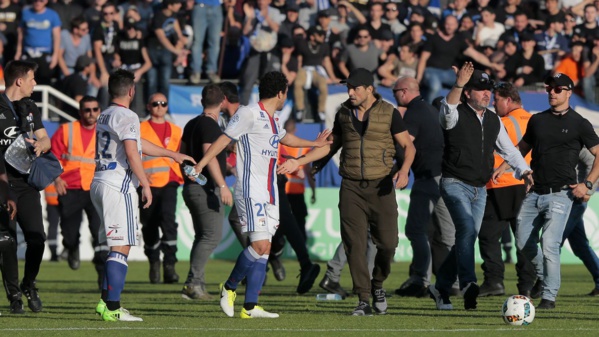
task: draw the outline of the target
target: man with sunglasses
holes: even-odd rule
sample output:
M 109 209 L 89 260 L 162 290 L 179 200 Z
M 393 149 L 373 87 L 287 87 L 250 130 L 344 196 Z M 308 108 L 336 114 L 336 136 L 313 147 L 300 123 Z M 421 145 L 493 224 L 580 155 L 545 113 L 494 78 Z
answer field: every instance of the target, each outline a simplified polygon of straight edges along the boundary
M 177 202 L 178 187 L 184 182 L 179 164 L 171 158 L 165 157 L 156 157 L 145 155 L 142 158 L 142 163 L 150 184 L 153 201 L 149 208 L 140 208 L 140 221 L 142 225 L 142 233 L 144 241 L 144 253 L 148 258 L 150 265 L 149 279 L 151 283 L 160 283 L 160 252 L 163 252 L 163 282 L 168 284 L 179 282 L 179 276 L 175 270 L 177 246 L 177 225 L 175 217 Z M 147 106 L 150 116 L 149 120 L 140 123 L 141 138 L 155 145 L 175 152 L 179 151 L 182 135 L 182 129 L 165 119 L 168 109 L 168 102 L 164 94 L 158 92 L 150 96 Z
M 599 177 L 599 161 L 596 157 L 599 153 L 599 138 L 595 132 L 591 123 L 571 108 L 569 102 L 574 84 L 568 76 L 558 73 L 545 80 L 550 109 L 532 116 L 528 124 L 526 133 L 518 145 L 520 152 L 525 155 L 532 150 L 531 166 L 533 171 L 534 184 L 525 198 L 518 216 L 516 237 L 517 247 L 527 259 L 531 260 L 536 269 L 537 277 L 542 280 L 543 290 L 541 295 L 542 299 L 536 309 L 554 309 L 556 297 L 560 286 L 560 245 L 573 200 L 584 198 Z M 591 170 L 583 183 L 577 183 L 576 168 L 581 150 L 584 145 L 595 157 Z M 501 168 L 494 174 L 494 178 L 505 167 L 503 163 Z M 539 239 L 541 228 L 543 234 Z
M 51 138 L 53 154 L 58 158 L 64 169 L 63 174 L 54 181 L 58 195 L 60 218 L 60 224 L 64 248 L 68 255 L 68 264 L 71 269 L 76 270 L 80 267 L 79 247 L 80 241 L 80 228 L 82 220 L 82 214 L 85 210 L 88 220 L 94 251 L 93 263 L 98 274 L 98 284 L 100 288 L 103 275 L 104 265 L 108 252 L 108 248 L 104 238 L 99 238 L 100 218 L 93 205 L 90 195 L 90 188 L 95 169 L 96 121 L 101 112 L 97 99 L 90 96 L 85 96 L 80 100 L 79 119 L 73 122 L 62 124 Z
M 445 144 L 442 167 L 442 176 L 440 185 L 441 195 L 448 209 L 456 229 L 455 244 L 438 270 L 436 284 L 429 286 L 429 292 L 439 310 L 452 310 L 453 306 L 449 298 L 450 289 L 458 276 L 459 286 L 464 298 L 464 309 L 469 310 L 476 309 L 479 292 L 475 270 L 474 246 L 481 224 L 485 207 L 487 194 L 485 185 L 493 174 L 494 151 L 498 152 L 516 171 L 516 179 L 530 175 L 530 169 L 511 141 L 499 117 L 487 108 L 490 102 L 493 85 L 488 74 L 474 68 L 472 62 L 467 62 L 457 71 L 456 81 L 450 92 L 441 102 L 440 119 L 444 134 Z

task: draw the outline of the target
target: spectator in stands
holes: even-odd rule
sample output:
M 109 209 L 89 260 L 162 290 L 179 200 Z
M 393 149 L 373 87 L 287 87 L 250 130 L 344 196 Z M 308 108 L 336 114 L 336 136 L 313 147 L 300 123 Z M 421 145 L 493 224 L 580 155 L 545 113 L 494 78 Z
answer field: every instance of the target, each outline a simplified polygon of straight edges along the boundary
M 92 35 L 94 30 L 102 21 L 102 8 L 109 0 L 94 0 L 93 5 L 86 9 L 83 14 L 85 18 L 92 30 Z
M 519 44 L 516 41 L 514 37 L 507 37 L 504 43 L 502 48 L 498 48 L 489 58 L 492 62 L 499 64 L 505 64 L 508 59 L 509 58 L 517 53 Z M 500 79 L 504 81 L 507 80 L 507 73 L 504 67 L 493 72 L 495 78 Z
M 399 47 L 399 58 L 394 54 L 389 55 L 389 56 L 385 62 L 378 70 L 379 77 L 381 80 L 380 84 L 387 87 L 391 87 L 399 77 L 403 77 L 416 78 L 416 74 L 418 62 L 418 58 L 416 54 L 416 46 L 412 44 L 407 44 Z
M 192 48 L 192 73 L 189 80 L 193 84 L 199 84 L 201 79 L 201 75 L 203 63 L 203 54 L 206 54 L 206 59 L 205 72 L 209 80 L 214 83 L 220 82 L 220 78 L 217 73 L 218 69 L 218 59 L 220 51 L 220 36 L 223 26 L 223 12 L 219 0 L 195 0 L 192 17 L 192 24 L 194 32 L 194 38 Z M 237 0 L 225 0 L 226 6 L 234 6 Z M 205 43 L 207 43 L 207 49 L 204 50 Z M 269 4 L 271 0 L 267 0 Z
M 333 45 L 341 43 L 342 39 L 337 28 L 332 28 L 331 23 L 332 22 L 331 15 L 332 11 L 329 7 L 329 9 L 319 11 L 317 15 L 317 25 L 320 26 L 325 33 L 325 43 L 332 49 Z
M 75 17 L 70 23 L 70 30 L 63 30 L 61 33 L 61 39 L 58 63 L 61 71 L 61 77 L 65 77 L 73 73 L 77 58 L 82 55 L 86 55 L 92 58 L 92 51 L 91 42 L 89 34 L 89 26 L 83 17 Z
M 384 8 L 382 3 L 374 2 L 370 3 L 370 8 L 367 26 L 370 32 L 370 34 L 375 45 L 379 48 L 381 47 L 381 42 L 383 35 L 385 31 L 391 31 L 390 25 L 383 23 L 382 19 L 384 12 Z
M 574 32 L 574 28 L 576 25 L 576 16 L 572 13 L 567 11 L 564 15 L 564 29 L 562 33 L 563 36 L 571 43 L 573 38 Z
M 544 59 L 535 50 L 536 43 L 533 34 L 527 33 L 520 36 L 520 40 L 522 49 L 513 56 L 506 60 L 505 67 L 507 74 L 508 81 L 513 83 L 517 87 L 528 85 L 543 81 L 545 73 Z
M 473 22 L 477 22 L 481 20 L 481 10 L 489 6 L 490 0 L 477 0 L 475 1 L 471 1 L 468 7 L 468 13 L 470 17 L 471 17 Z M 494 6 L 491 7 L 495 8 Z
M 405 32 L 400 36 L 399 41 L 399 45 L 404 45 L 409 44 L 413 45 L 416 51 L 417 56 L 420 56 L 425 44 L 428 37 L 424 32 L 424 29 L 421 23 L 412 23 L 409 27 L 407 32 Z
M 562 10 L 558 0 L 545 0 L 545 8 L 539 12 L 538 19 L 546 22 L 550 22 L 550 20 L 557 20 L 561 22 L 565 21 L 565 14 Z
M 471 15 L 467 14 L 462 16 L 462 18 L 459 23 L 459 27 L 458 32 L 462 34 L 465 38 L 473 44 L 474 43 L 475 33 L 475 24 L 473 20 L 470 16 Z
M 92 37 L 92 45 L 94 53 L 94 57 L 97 63 L 97 72 L 100 76 L 100 91 L 97 96 L 100 102 L 101 107 L 106 107 L 108 104 L 108 79 L 110 74 L 115 67 L 114 60 L 116 37 L 120 28 L 120 21 L 116 6 L 110 2 L 106 2 L 101 8 L 102 19 L 93 30 Z M 93 92 L 90 96 L 95 96 Z
M 148 52 L 152 65 L 147 74 L 148 85 L 147 93 L 151 95 L 157 92 L 168 93 L 172 70 L 175 59 L 181 57 L 185 57 L 189 51 L 183 48 L 188 39 L 182 34 L 176 15 L 181 8 L 181 4 L 180 0 L 164 0 L 162 3 L 162 9 L 155 14 L 151 24 L 151 31 L 147 40 Z
M 353 44 L 348 45 L 346 49 L 341 56 L 339 63 L 339 68 L 343 76 L 347 78 L 350 72 L 358 68 L 364 68 L 373 73 L 377 71 L 380 61 L 387 56 L 371 41 L 371 37 L 369 29 L 366 27 L 361 27 L 357 30 L 357 34 Z
M 399 36 L 402 33 L 407 29 L 405 25 L 400 22 L 398 18 L 399 17 L 398 2 L 389 2 L 385 4 L 385 14 L 382 20 L 385 23 L 389 25 L 391 30 L 395 36 Z
M 295 44 L 293 38 L 282 35 L 278 42 L 278 46 L 281 51 L 281 71 L 286 77 L 290 86 L 294 84 L 299 68 L 298 61 L 298 57 L 295 52 Z M 302 39 L 297 42 L 303 42 L 306 41 Z
M 18 31 L 17 30 L 19 25 L 21 13 L 21 7 L 10 0 L 0 0 L 0 31 L 5 37 L 7 41 L 4 43 L 3 60 L 2 65 L 14 58 L 16 52 Z
M 424 17 L 429 17 L 433 15 L 424 7 L 420 5 L 419 0 L 408 0 L 404 1 L 398 5 L 399 15 L 399 19 L 404 25 L 408 26 L 411 22 L 411 16 L 414 11 L 418 12 Z
M 550 75 L 561 73 L 567 75 L 572 81 L 574 85 L 574 89 L 573 89 L 575 93 L 582 94 L 580 82 L 585 74 L 584 71 L 584 66 L 582 58 L 584 47 L 584 43 L 581 41 L 576 41 L 572 43 L 571 51 L 558 63 L 552 68 L 552 72 Z
M 337 3 L 338 17 L 337 21 L 332 21 L 332 28 L 337 29 L 344 38 L 347 39 L 347 35 L 350 29 L 357 25 L 363 25 L 367 23 L 366 17 L 354 6 L 350 2 L 346 0 L 342 0 Z
M 423 96 L 427 102 L 432 102 L 444 85 L 449 87 L 453 85 L 456 79 L 454 70 L 451 67 L 457 63 L 459 57 L 463 55 L 470 57 L 480 64 L 495 70 L 500 69 L 500 65 L 491 63 L 487 57 L 470 46 L 466 42 L 460 35 L 456 34 L 458 26 L 458 21 L 454 16 L 450 15 L 445 18 L 442 30 L 438 29 L 436 34 L 430 37 L 427 41 L 419 61 L 417 72 L 417 80 L 425 89 Z
M 503 42 L 509 35 L 515 38 L 516 42 L 520 43 L 520 35 L 527 33 L 533 34 L 534 32 L 532 28 L 529 25 L 528 17 L 526 13 L 521 11 L 519 11 L 514 14 L 514 26 L 501 35 L 496 47 L 500 48 L 503 46 Z
M 240 100 L 242 105 L 248 105 L 253 86 L 258 79 L 263 74 L 272 69 L 274 64 L 278 63 L 277 58 L 272 52 L 276 45 L 280 23 L 284 20 L 281 14 L 277 9 L 270 7 L 271 0 L 257 0 L 255 7 L 252 3 L 246 2 L 243 6 L 245 17 L 243 32 L 244 36 L 249 39 L 251 47 L 249 54 L 243 64 L 239 80 L 240 84 Z
M 530 17 L 530 13 L 525 13 L 523 8 L 520 5 L 521 0 L 505 0 L 504 5 L 497 8 L 496 13 L 496 20 L 504 25 L 508 30 L 516 26 L 516 20 L 517 20 L 516 16 L 520 13 L 524 13 L 528 19 Z
M 66 76 L 60 83 L 61 90 L 64 94 L 78 102 L 87 94 L 89 87 L 89 82 L 95 70 L 94 60 L 86 54 L 84 54 L 78 57 L 73 68 L 73 72 Z M 68 106 L 65 111 L 75 119 L 79 119 L 79 109 Z
M 84 9 L 80 4 L 75 2 L 72 0 L 53 0 L 49 2 L 48 7 L 56 11 L 61 21 L 62 25 L 61 29 L 69 31 L 71 28 L 71 23 L 74 18 L 83 16 Z
M 279 37 L 284 34 L 290 37 L 294 36 L 292 32 L 294 27 L 299 24 L 298 21 L 299 5 L 295 1 L 291 1 L 285 7 L 286 11 L 285 20 L 280 24 L 279 33 Z
M 154 5 L 152 0 L 129 0 L 129 1 L 122 3 L 118 6 L 120 12 L 125 14 L 125 18 L 129 15 L 133 15 L 133 11 L 138 18 L 134 21 L 136 21 L 136 28 L 143 32 L 147 32 L 149 28 L 152 18 L 154 14 Z
M 559 61 L 570 49 L 569 43 L 567 38 L 560 33 L 563 31 L 564 23 L 556 16 L 550 16 L 545 25 L 546 31 L 534 35 L 538 53 L 542 56 L 545 62 L 545 69 L 547 73 L 551 71 L 556 66 Z
M 582 37 L 582 41 L 586 43 L 589 42 L 596 33 L 599 32 L 599 25 L 597 21 L 597 8 L 592 4 L 587 4 L 584 8 L 584 22 L 574 28 L 574 33 L 579 35 Z
M 27 60 L 35 63 L 39 66 L 36 75 L 36 82 L 39 84 L 50 84 L 55 68 L 58 64 L 58 56 L 60 48 L 60 35 L 61 23 L 57 13 L 53 10 L 46 7 L 48 0 L 36 0 L 31 7 L 23 8 L 21 21 L 18 30 L 18 41 L 15 59 Z
M 458 20 L 459 22 L 464 14 L 465 16 L 468 12 L 466 8 L 470 0 L 454 0 L 452 3 L 453 6 L 448 8 L 443 11 L 442 16 L 443 20 L 446 16 L 451 15 L 455 16 Z
M 477 24 L 474 35 L 475 42 L 475 46 L 480 46 L 482 47 L 487 46 L 496 47 L 498 41 L 501 35 L 505 32 L 505 28 L 503 24 L 495 21 L 496 16 L 494 9 L 490 7 L 487 7 L 481 10 L 481 20 Z
M 593 43 L 583 54 L 583 58 L 584 76 L 582 79 L 583 83 L 582 84 L 585 98 L 588 102 L 597 103 L 596 90 L 596 84 L 599 80 L 599 33 L 596 32 L 593 38 Z

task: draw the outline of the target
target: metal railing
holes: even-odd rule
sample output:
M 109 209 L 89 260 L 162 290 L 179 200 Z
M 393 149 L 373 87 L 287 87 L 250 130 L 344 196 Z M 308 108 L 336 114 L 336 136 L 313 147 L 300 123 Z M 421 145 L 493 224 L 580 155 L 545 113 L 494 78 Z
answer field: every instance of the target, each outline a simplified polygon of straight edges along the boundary
M 79 103 L 72 98 L 64 94 L 58 90 L 51 86 L 45 85 L 38 85 L 34 87 L 34 92 L 41 92 L 42 97 L 41 102 L 36 102 L 36 105 L 40 108 L 42 115 L 42 120 L 49 120 L 50 116 L 50 111 L 65 119 L 69 121 L 74 121 L 76 119 L 55 105 L 50 99 L 50 96 L 78 110 L 79 108 Z M 5 91 L 5 85 L 0 86 L 0 91 Z

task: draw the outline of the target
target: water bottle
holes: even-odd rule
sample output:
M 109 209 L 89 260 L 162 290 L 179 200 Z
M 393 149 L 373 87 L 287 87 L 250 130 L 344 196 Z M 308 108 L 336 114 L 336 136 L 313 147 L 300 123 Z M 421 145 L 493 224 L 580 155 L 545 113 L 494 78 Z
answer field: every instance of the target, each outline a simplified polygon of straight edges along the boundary
M 337 301 L 345 299 L 340 295 L 338 294 L 326 293 L 324 294 L 317 294 L 316 296 L 316 300 L 319 301 Z
M 203 175 L 199 173 L 196 172 L 193 166 L 189 165 L 185 165 L 184 167 L 184 171 L 187 176 L 191 176 L 195 177 L 195 181 L 200 185 L 205 185 L 207 181 L 207 178 Z

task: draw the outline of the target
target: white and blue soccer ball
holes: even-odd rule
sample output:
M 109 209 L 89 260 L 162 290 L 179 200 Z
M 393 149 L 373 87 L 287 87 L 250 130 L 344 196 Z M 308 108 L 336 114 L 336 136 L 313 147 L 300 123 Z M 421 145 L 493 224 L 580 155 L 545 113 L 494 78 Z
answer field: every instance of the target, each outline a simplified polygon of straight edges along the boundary
M 520 295 L 514 295 L 507 298 L 502 307 L 502 316 L 505 323 L 511 325 L 517 326 L 526 325 L 530 325 L 533 321 L 535 317 L 535 308 L 531 301 L 528 297 Z

